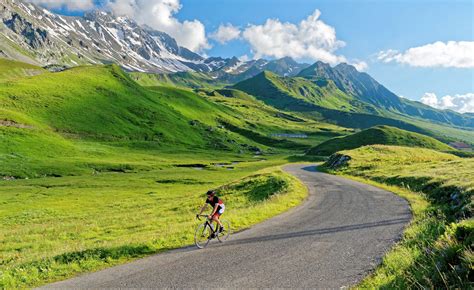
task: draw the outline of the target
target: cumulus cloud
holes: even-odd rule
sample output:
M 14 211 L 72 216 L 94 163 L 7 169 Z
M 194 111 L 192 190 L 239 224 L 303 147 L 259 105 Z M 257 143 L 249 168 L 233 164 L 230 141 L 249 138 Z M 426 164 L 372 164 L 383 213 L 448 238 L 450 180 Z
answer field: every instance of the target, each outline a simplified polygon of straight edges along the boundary
M 217 41 L 222 44 L 224 44 L 232 40 L 240 38 L 241 32 L 239 28 L 229 23 L 224 25 L 220 25 L 218 29 L 210 35 L 210 39 L 211 38 Z
M 45 7 L 49 9 L 62 9 L 60 8 L 66 9 L 72 11 L 81 11 L 88 10 L 94 8 L 94 5 L 93 0 L 29 0 L 27 1 L 44 7 Z
M 422 46 L 411 48 L 404 52 L 400 52 L 396 50 L 389 50 L 378 52 L 377 59 L 386 63 L 395 62 L 417 67 L 444 67 L 467 68 L 474 68 L 474 42 L 470 41 L 449 41 L 446 43 L 438 41 L 433 43 Z
M 116 14 L 128 16 L 141 24 L 145 24 L 153 28 L 166 33 L 175 38 L 179 45 L 183 46 L 193 51 L 198 52 L 211 47 L 207 40 L 204 24 L 197 20 L 190 20 L 180 21 L 174 16 L 182 7 L 179 0 L 108 0 L 106 6 Z
M 279 58 L 289 56 L 298 59 L 305 59 L 320 60 L 331 64 L 335 64 L 341 62 L 347 62 L 343 56 L 336 55 L 335 51 L 346 44 L 336 38 L 336 32 L 334 28 L 326 24 L 320 19 L 321 13 L 319 10 L 315 10 L 310 16 L 296 24 L 281 21 L 277 19 L 269 19 L 262 25 L 250 25 L 243 31 L 243 37 L 250 45 L 255 58 L 266 57 L 274 57 Z
M 368 64 L 364 61 L 355 60 L 352 62 L 349 63 L 354 66 L 358 71 L 363 71 L 367 70 L 368 66 Z
M 440 109 L 450 109 L 462 113 L 470 112 L 474 112 L 474 93 L 461 94 L 457 94 L 453 96 L 447 95 L 439 98 L 433 93 L 426 93 L 421 97 L 421 102 L 432 107 Z
M 239 59 L 240 61 L 245 62 L 249 61 L 250 59 L 250 57 L 246 54 L 245 54 L 239 57 Z

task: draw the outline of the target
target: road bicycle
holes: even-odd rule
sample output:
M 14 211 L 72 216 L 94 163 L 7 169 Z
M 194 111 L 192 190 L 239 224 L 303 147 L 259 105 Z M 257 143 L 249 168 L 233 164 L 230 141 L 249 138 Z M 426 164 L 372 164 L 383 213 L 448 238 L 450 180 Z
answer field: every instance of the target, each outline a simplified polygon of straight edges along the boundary
M 231 230 L 230 226 L 230 222 L 226 220 L 220 220 L 224 227 L 224 231 L 220 231 L 220 226 L 216 224 L 216 229 L 214 229 L 212 222 L 207 215 L 199 215 L 196 217 L 200 220 L 202 220 L 198 217 L 207 217 L 204 223 L 198 225 L 195 231 L 195 245 L 201 249 L 206 247 L 212 239 L 216 239 L 220 242 L 224 242 L 229 238 Z

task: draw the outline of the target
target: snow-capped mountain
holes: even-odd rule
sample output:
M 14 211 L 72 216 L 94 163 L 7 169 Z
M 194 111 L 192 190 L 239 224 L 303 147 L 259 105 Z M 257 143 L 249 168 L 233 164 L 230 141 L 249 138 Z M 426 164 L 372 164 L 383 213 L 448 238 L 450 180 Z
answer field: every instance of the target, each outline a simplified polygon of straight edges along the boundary
M 85 64 L 116 63 L 128 70 L 158 73 L 167 73 L 183 71 L 193 71 L 211 73 L 213 78 L 232 79 L 240 80 L 257 74 L 264 70 L 270 70 L 281 75 L 293 76 L 309 65 L 295 63 L 291 58 L 268 61 L 262 59 L 258 60 L 242 61 L 236 58 L 223 58 L 217 57 L 205 58 L 181 46 L 169 35 L 146 26 L 141 26 L 131 19 L 124 17 L 117 17 L 107 12 L 97 10 L 86 14 L 82 17 L 74 17 L 55 14 L 41 7 L 19 0 L 0 0 L 0 57 L 5 57 L 44 66 L 51 65 L 74 66 Z
M 185 48 L 178 46 L 175 40 L 167 34 L 144 27 L 125 17 L 117 17 L 102 11 L 96 11 L 88 13 L 83 17 L 72 17 L 58 15 L 32 4 L 16 0 L 0 0 L 0 55 L 41 65 L 56 64 L 71 66 L 87 63 L 117 63 L 127 69 L 138 71 L 169 72 L 192 70 L 210 71 L 213 64 L 206 64 L 205 59 Z
M 217 70 L 213 70 L 210 74 L 214 78 L 231 83 L 234 83 L 249 78 L 253 77 L 266 70 L 273 72 L 281 76 L 295 76 L 302 70 L 310 66 L 307 64 L 298 63 L 289 57 L 273 60 L 260 59 L 247 61 L 242 61 L 235 57 L 228 59 L 226 59 L 225 64 Z

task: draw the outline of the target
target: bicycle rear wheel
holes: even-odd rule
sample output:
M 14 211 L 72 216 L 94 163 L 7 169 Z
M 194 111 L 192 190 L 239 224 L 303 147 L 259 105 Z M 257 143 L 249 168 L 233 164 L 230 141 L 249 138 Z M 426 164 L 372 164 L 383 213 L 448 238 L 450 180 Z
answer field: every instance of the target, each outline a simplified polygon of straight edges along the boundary
M 226 220 L 221 220 L 221 222 L 224 227 L 224 231 L 218 233 L 217 237 L 220 242 L 224 242 L 225 241 L 229 238 L 231 231 L 230 222 Z
M 195 237 L 195 245 L 199 248 L 201 249 L 207 246 L 210 240 L 210 237 L 212 232 L 207 223 L 203 223 L 205 224 L 200 224 L 196 229 L 194 239 Z

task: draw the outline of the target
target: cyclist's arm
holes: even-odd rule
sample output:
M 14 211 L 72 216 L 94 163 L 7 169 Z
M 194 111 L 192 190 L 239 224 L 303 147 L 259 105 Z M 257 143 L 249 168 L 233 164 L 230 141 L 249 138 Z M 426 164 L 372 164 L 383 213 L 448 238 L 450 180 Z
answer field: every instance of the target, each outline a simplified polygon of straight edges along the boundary
M 203 211 L 207 208 L 207 204 L 208 203 L 204 204 L 199 213 L 199 215 L 203 213 Z
M 214 208 L 211 215 L 212 216 L 216 213 L 219 206 L 219 204 L 216 204 L 214 207 Z

